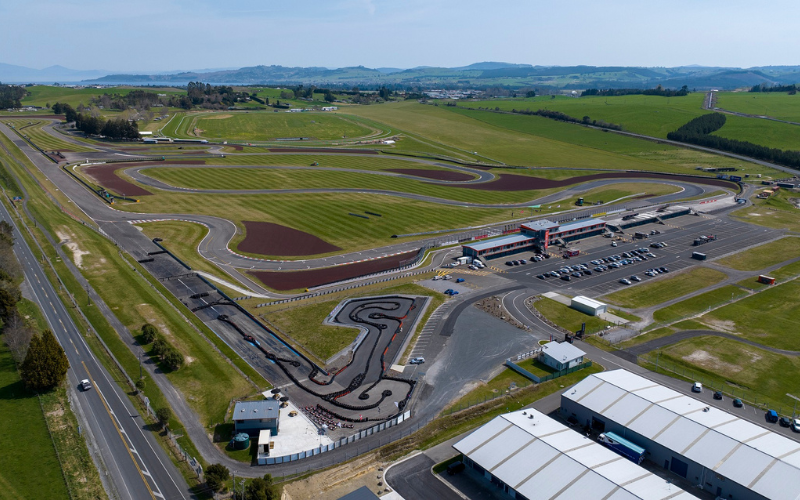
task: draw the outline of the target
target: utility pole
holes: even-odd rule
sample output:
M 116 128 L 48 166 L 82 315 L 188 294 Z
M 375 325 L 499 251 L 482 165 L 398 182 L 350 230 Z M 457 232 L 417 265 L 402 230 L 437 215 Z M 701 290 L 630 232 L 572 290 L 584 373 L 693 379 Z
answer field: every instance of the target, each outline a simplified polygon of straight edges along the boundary
M 140 375 L 139 379 L 141 380 L 143 378 L 142 369 L 141 352 L 138 353 L 139 363 Z

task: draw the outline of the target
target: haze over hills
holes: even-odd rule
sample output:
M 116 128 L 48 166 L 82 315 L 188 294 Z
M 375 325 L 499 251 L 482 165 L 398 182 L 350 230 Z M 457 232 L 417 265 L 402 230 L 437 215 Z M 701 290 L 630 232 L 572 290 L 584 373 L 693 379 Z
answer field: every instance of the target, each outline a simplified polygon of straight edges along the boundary
M 338 87 L 387 85 L 397 87 L 468 87 L 475 88 L 497 86 L 512 88 L 534 87 L 563 89 L 653 87 L 660 85 L 669 88 L 678 88 L 684 85 L 701 90 L 711 88 L 732 89 L 760 84 L 790 84 L 800 82 L 800 66 L 771 66 L 747 68 L 710 67 L 691 65 L 669 68 L 659 67 L 589 66 L 538 66 L 500 62 L 482 62 L 460 67 L 449 68 L 424 66 L 407 69 L 386 67 L 372 68 L 361 66 L 339 68 L 270 66 L 262 65 L 234 69 L 230 68 L 144 74 L 109 74 L 100 70 L 76 70 L 55 66 L 39 70 L 0 63 L 0 81 L 18 83 L 72 83 L 99 84 L 162 85 L 182 86 L 192 81 L 233 85 L 310 85 Z

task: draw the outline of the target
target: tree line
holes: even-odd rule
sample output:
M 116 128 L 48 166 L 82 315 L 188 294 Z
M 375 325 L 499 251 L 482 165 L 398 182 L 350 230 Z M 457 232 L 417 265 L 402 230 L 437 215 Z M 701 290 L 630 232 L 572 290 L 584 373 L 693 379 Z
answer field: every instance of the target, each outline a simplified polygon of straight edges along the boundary
M 590 125 L 606 129 L 615 130 L 622 130 L 622 126 L 617 124 L 606 122 L 602 120 L 591 119 L 588 115 L 583 117 L 581 120 L 561 112 L 543 109 L 533 111 L 529 109 L 523 110 L 512 109 L 512 113 L 527 115 L 534 115 L 541 116 L 555 120 L 586 125 Z
M 753 93 L 766 92 L 786 92 L 790 95 L 795 95 L 797 92 L 797 84 L 783 85 L 775 85 L 769 86 L 763 83 L 754 86 L 748 91 Z
M 650 89 L 637 89 L 633 88 L 623 89 L 598 89 L 594 88 L 584 90 L 580 96 L 614 96 L 637 95 L 651 95 L 669 97 L 674 97 L 685 96 L 689 94 L 688 88 L 686 85 L 682 86 L 679 90 L 665 89 L 659 84 L 656 88 Z
M 800 151 L 771 148 L 746 141 L 725 138 L 711 134 L 723 127 L 726 121 L 725 115 L 720 113 L 711 113 L 696 118 L 685 124 L 674 131 L 667 134 L 668 139 L 721 150 L 765 161 L 776 163 L 800 170 Z
M 9 108 L 21 108 L 21 99 L 27 95 L 25 88 L 15 85 L 4 85 L 0 84 L 0 108 L 6 109 Z
M 161 335 L 153 325 L 147 323 L 142 326 L 140 339 L 143 345 L 152 345 L 149 354 L 159 359 L 163 366 L 171 370 L 177 370 L 184 365 L 184 356 Z
M 79 113 L 68 104 L 64 104 L 57 102 L 51 108 L 55 114 L 64 114 L 67 123 L 74 122 L 77 129 L 83 132 L 87 135 L 101 135 L 111 139 L 124 140 L 136 140 L 140 138 L 137 122 L 119 118 L 106 120 L 98 116 L 92 116 L 88 114 Z

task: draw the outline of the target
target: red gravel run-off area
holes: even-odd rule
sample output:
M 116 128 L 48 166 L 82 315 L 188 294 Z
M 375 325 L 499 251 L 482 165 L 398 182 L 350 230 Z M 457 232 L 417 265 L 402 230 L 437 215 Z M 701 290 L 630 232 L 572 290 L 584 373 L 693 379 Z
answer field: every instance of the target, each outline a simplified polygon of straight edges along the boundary
M 459 186 L 460 188 L 493 191 L 518 191 L 548 189 L 570 186 L 595 180 L 610 179 L 653 179 L 666 182 L 673 181 L 678 181 L 715 186 L 729 189 L 736 186 L 731 182 L 719 179 L 698 177 L 683 175 L 667 175 L 655 173 L 640 172 L 609 172 L 568 178 L 559 180 L 555 180 L 514 174 L 500 174 L 498 179 L 491 182 Z
M 239 251 L 255 254 L 277 256 L 304 256 L 328 253 L 341 250 L 341 248 L 331 244 L 312 234 L 282 225 L 265 222 L 243 221 L 246 232 L 245 238 L 238 246 Z
M 125 169 L 137 166 L 169 166 L 162 162 L 138 162 L 135 163 L 106 164 L 88 167 L 84 169 L 85 173 L 96 181 L 101 186 L 117 194 L 128 196 L 141 196 L 153 194 L 138 185 L 124 179 L 117 175 L 117 170 Z M 204 162 L 191 160 L 181 160 L 175 161 L 171 160 L 168 164 L 201 164 Z
M 416 250 L 393 256 L 361 262 L 327 268 L 302 271 L 273 272 L 267 271 L 252 271 L 251 274 L 271 289 L 279 291 L 284 291 L 309 288 L 389 270 L 397 268 L 414 258 L 418 250 Z

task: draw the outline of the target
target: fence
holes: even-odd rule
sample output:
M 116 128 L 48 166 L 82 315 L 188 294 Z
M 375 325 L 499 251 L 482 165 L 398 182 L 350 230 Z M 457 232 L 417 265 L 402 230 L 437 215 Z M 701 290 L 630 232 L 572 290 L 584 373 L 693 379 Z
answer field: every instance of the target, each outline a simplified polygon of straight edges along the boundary
M 174 435 L 167 427 L 167 435 L 171 443 L 176 449 L 179 457 L 181 457 L 192 469 L 197 475 L 199 482 L 203 483 L 203 470 L 202 466 L 198 460 L 187 453 L 185 449 L 177 441 L 181 436 Z M 148 404 L 148 410 L 149 408 L 149 402 Z
M 481 397 L 460 402 L 442 411 L 441 416 L 451 415 L 451 414 L 493 401 L 497 399 L 513 395 L 516 393 L 498 391 L 497 393 L 487 394 Z M 516 385 L 512 390 L 520 390 L 534 385 L 533 381 L 520 385 Z
M 521 375 L 531 380 L 537 384 L 558 378 L 572 373 L 579 370 L 593 366 L 591 361 L 587 361 L 581 364 L 568 369 L 555 372 L 542 377 L 540 377 L 532 373 L 517 365 L 509 359 L 505 363 L 505 365 Z
M 397 425 L 410 418 L 412 412 L 408 411 L 390 420 L 378 424 L 348 437 L 342 438 L 327 445 L 322 445 L 316 448 L 302 452 L 278 457 L 270 457 L 266 458 L 265 465 L 271 465 L 291 462 L 318 455 L 355 442 L 372 435 Z

